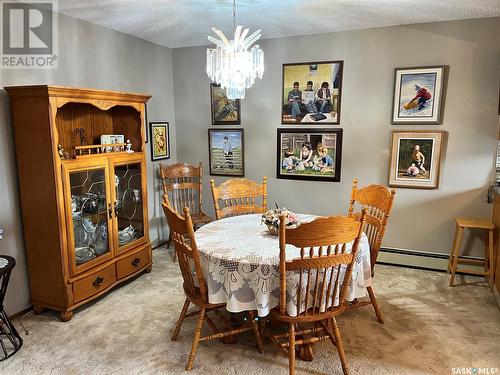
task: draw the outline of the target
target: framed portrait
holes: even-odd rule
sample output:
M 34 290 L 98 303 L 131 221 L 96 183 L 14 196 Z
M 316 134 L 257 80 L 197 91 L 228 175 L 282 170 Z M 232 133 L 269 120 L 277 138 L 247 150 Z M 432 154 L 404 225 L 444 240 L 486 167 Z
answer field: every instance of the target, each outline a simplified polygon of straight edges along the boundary
M 316 129 L 312 130 L 307 128 L 297 129 L 282 128 L 277 130 L 277 178 L 286 179 L 329 181 L 339 182 L 341 173 L 342 139 L 342 129 Z
M 240 99 L 232 100 L 227 98 L 225 89 L 220 87 L 220 85 L 215 83 L 210 83 L 211 109 L 212 125 L 241 125 L 240 112 Z
M 423 131 L 394 131 L 391 133 L 392 143 L 390 165 L 389 186 L 396 187 L 417 188 L 434 189 L 438 188 L 442 149 L 446 132 L 442 131 L 433 132 Z
M 208 129 L 209 149 L 209 155 L 210 175 L 227 176 L 244 176 L 244 133 L 243 129 Z
M 326 125 L 336 125 L 340 123 L 340 116 L 342 85 L 343 61 L 326 61 L 322 62 L 295 63 L 283 64 L 282 83 L 281 124 L 288 124 L 315 125 L 317 124 Z
M 447 66 L 431 66 L 429 67 L 401 68 L 395 68 L 395 81 L 393 103 L 392 124 L 442 124 L 446 79 Z
M 149 122 L 150 130 L 150 134 L 151 156 L 152 161 L 170 158 L 170 150 L 169 127 L 169 122 Z

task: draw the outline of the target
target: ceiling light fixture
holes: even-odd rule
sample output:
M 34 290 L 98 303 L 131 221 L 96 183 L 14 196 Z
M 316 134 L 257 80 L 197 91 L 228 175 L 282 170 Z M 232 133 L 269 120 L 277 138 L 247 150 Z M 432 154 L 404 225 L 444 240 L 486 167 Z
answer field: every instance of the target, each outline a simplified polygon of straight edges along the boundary
M 262 78 L 264 71 L 264 52 L 257 44 L 248 50 L 250 46 L 258 40 L 261 36 L 261 30 L 256 31 L 247 37 L 249 29 L 243 29 L 242 25 L 236 26 L 236 0 L 233 0 L 233 18 L 234 40 L 228 40 L 224 34 L 219 30 L 213 27 L 212 30 L 220 39 L 208 36 L 208 40 L 215 44 L 217 48 L 207 48 L 207 62 L 206 71 L 211 80 L 221 85 L 221 87 L 226 89 L 226 94 L 229 99 L 243 99 L 245 96 L 245 89 L 251 87 L 254 83 L 256 77 Z

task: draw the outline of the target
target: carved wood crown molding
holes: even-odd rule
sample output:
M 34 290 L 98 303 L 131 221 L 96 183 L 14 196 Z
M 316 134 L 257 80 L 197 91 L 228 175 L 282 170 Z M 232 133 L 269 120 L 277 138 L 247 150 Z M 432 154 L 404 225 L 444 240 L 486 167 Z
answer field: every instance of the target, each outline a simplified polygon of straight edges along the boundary
M 104 100 L 98 100 L 94 102 L 94 104 L 95 106 L 102 110 L 107 110 L 116 105 L 115 104 L 115 103 L 110 101 Z
M 18 86 L 4 87 L 10 97 L 27 96 L 59 97 L 85 99 L 92 100 L 96 100 L 96 106 L 108 106 L 110 102 L 116 106 L 118 102 L 125 103 L 129 102 L 144 103 L 152 96 L 137 93 L 121 92 L 115 91 L 91 89 L 60 86 L 42 85 L 29 85 L 27 86 Z

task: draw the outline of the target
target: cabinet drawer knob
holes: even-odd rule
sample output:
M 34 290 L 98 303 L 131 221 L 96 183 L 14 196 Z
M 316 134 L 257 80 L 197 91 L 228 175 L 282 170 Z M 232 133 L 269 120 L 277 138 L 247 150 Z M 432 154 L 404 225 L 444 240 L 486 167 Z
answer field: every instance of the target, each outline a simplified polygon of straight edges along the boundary
M 104 278 L 99 276 L 98 276 L 92 284 L 96 287 L 98 287 L 104 280 Z
M 130 263 L 134 266 L 137 267 L 139 264 L 141 260 L 140 258 L 136 258 Z

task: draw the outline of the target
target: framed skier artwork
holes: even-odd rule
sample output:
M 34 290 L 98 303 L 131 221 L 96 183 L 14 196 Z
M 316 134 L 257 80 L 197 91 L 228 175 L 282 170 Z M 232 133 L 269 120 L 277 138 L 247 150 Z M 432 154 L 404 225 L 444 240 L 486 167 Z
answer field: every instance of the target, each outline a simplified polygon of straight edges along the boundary
M 409 124 L 441 124 L 443 115 L 447 67 L 445 66 L 431 66 L 427 67 L 403 68 L 395 68 L 395 79 L 392 120 L 391 123 L 400 125 Z

